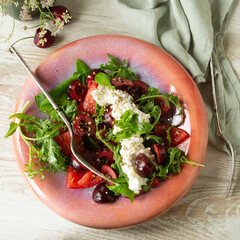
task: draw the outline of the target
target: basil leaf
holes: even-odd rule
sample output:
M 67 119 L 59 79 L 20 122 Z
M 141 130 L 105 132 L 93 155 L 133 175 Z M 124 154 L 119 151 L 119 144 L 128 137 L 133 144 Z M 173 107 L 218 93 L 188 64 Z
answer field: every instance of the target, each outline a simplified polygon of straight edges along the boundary
M 77 59 L 75 63 L 76 67 L 76 71 L 73 75 L 73 76 L 66 80 L 55 88 L 55 89 L 49 92 L 54 101 L 62 110 L 69 120 L 72 121 L 77 113 L 77 105 L 76 101 L 69 100 L 67 93 L 67 89 L 70 83 L 75 80 L 80 80 L 86 87 L 86 79 L 90 71 L 90 68 L 84 63 L 81 60 Z M 48 100 L 43 93 L 40 93 L 34 97 L 36 103 L 41 111 L 48 114 L 52 120 L 56 122 L 61 121 L 61 119 Z
M 111 85 L 110 79 L 107 74 L 103 73 L 98 73 L 95 77 L 95 82 L 98 84 L 106 86 L 112 88 L 110 89 L 115 89 L 114 86 Z
M 87 78 L 87 76 L 91 70 L 85 63 L 78 59 L 75 61 L 76 72 L 82 74 L 84 74 Z

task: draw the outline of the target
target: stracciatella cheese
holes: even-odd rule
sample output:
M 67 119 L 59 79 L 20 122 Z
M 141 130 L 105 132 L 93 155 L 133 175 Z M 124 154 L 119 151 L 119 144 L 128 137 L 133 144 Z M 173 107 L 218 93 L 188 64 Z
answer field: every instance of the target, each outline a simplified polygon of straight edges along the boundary
M 133 102 L 133 98 L 127 92 L 119 90 L 114 90 L 106 86 L 98 85 L 97 89 L 91 93 L 94 99 L 99 105 L 103 106 L 107 106 L 111 105 L 112 110 L 111 113 L 112 117 L 116 120 L 120 120 L 120 118 L 124 113 L 126 111 L 130 109 L 133 114 L 138 113 L 138 122 L 149 122 L 150 116 L 149 114 L 146 114 L 139 110 Z M 147 178 L 140 177 L 136 172 L 132 160 L 136 158 L 139 153 L 145 154 L 151 161 L 155 158 L 151 153 L 150 148 L 145 148 L 143 144 L 143 138 L 140 137 L 140 135 L 135 135 L 131 137 L 120 141 L 121 145 L 120 153 L 122 158 L 121 166 L 123 171 L 127 176 L 129 180 L 129 188 L 137 194 L 141 189 L 141 187 L 147 183 Z M 113 134 L 121 130 L 121 128 L 114 126 Z
M 132 159 L 134 159 L 141 153 L 145 154 L 149 159 L 153 160 L 154 158 L 150 151 L 150 148 L 145 148 L 143 144 L 143 139 L 138 135 L 136 135 L 129 138 L 121 140 L 121 144 L 122 146 L 120 152 L 122 159 L 121 166 L 124 173 L 128 176 L 129 182 L 129 189 L 130 189 L 136 193 L 139 193 L 139 189 L 140 191 L 142 185 L 146 185 L 147 181 L 147 178 L 143 178 L 137 174 L 133 165 Z

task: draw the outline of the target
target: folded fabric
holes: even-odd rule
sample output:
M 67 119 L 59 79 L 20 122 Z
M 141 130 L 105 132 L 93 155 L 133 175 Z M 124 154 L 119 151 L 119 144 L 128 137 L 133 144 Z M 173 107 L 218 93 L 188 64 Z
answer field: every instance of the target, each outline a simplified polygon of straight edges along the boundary
M 213 112 L 212 91 L 209 70 L 209 62 L 212 55 L 213 61 L 215 73 L 216 91 L 220 126 L 224 135 L 229 139 L 233 146 L 236 154 L 240 154 L 240 83 L 225 56 L 223 45 L 223 38 L 226 31 L 230 10 L 234 0 L 133 0 L 117 0 L 120 11 L 132 35 L 136 37 L 152 43 L 164 49 L 176 58 L 190 73 L 198 86 L 204 100 L 207 112 L 209 125 L 209 142 L 220 149 L 229 152 L 225 142 L 219 137 Z

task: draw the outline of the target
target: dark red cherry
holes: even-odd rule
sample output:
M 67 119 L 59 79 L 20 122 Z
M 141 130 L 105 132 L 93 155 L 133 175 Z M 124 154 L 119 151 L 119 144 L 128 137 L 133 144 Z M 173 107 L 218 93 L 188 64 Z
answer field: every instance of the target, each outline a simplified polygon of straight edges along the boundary
M 140 81 L 135 81 L 133 82 L 133 86 L 128 90 L 130 91 L 128 91 L 131 96 L 135 99 L 136 99 L 140 98 L 143 94 L 146 95 L 147 95 L 148 91 L 148 86 L 145 82 L 138 80 Z
M 85 136 L 83 135 L 92 136 L 95 134 L 96 130 L 96 126 L 94 121 L 92 117 L 86 114 L 81 113 L 81 114 L 76 115 L 75 119 L 73 121 L 73 127 L 74 133 L 80 136 Z
M 43 30 L 40 28 L 39 27 L 36 31 L 34 39 L 34 43 L 37 47 L 42 48 L 47 48 L 53 45 L 54 41 L 55 41 L 55 37 L 51 35 L 52 33 L 48 30 Z M 46 32 L 42 34 L 41 33 L 41 32 Z
M 104 122 L 107 127 L 113 127 L 114 124 L 113 123 L 114 119 L 111 115 L 111 107 L 110 107 L 106 108 L 106 109 L 103 116 Z
M 64 24 L 67 24 L 70 19 L 67 19 L 65 22 L 64 15 L 67 14 L 70 16 L 70 12 L 69 11 L 66 7 L 62 6 L 56 6 L 52 8 L 51 11 L 52 13 L 55 17 L 55 19 L 61 19 L 59 20 L 64 22 Z
M 184 114 L 182 115 L 177 114 L 178 110 L 177 109 L 174 105 L 175 104 L 170 103 L 170 108 L 168 112 L 163 116 L 161 116 L 160 121 L 160 123 L 164 123 L 172 125 L 177 125 L 175 124 L 181 122 L 182 119 L 184 122 L 184 116 L 185 118 Z
M 87 77 L 86 84 L 88 89 L 89 89 L 95 79 L 95 77 L 98 73 L 103 72 L 105 72 L 100 69 L 92 69 Z
M 151 175 L 154 171 L 154 166 L 152 162 L 147 158 L 145 154 L 141 153 L 136 157 L 136 158 L 134 162 L 135 168 L 138 174 L 142 177 L 147 178 L 151 176 Z
M 67 89 L 67 93 L 69 97 L 70 98 L 76 100 L 77 103 L 79 103 L 83 101 L 87 92 L 87 90 L 85 86 L 79 81 L 77 80 L 72 81 L 68 86 Z
M 104 175 L 110 179 L 115 179 L 117 178 L 117 174 L 113 168 L 112 168 L 108 165 L 102 165 L 101 170 L 101 171 Z M 112 185 L 114 184 L 108 181 L 109 186 L 110 185 Z
M 84 172 L 89 169 L 87 169 L 87 168 L 76 159 L 72 153 L 71 152 L 71 156 L 70 159 L 69 164 L 72 168 L 78 172 Z
M 152 144 L 151 149 L 154 154 L 156 158 L 157 163 L 158 165 L 162 165 L 165 161 L 167 157 L 167 152 L 166 148 L 162 145 L 158 144 Z
M 127 90 L 133 86 L 133 82 L 125 78 L 121 77 L 116 77 L 112 78 L 111 82 L 113 86 L 115 86 L 116 89 L 123 90 Z
M 161 111 L 161 116 L 163 116 L 167 114 L 170 108 L 166 103 L 164 99 L 160 97 L 156 97 L 154 100 L 155 105 L 158 105 L 160 107 Z
M 114 162 L 113 157 L 113 152 L 108 148 L 104 149 L 100 149 L 96 152 L 96 156 L 95 165 L 99 168 L 101 169 L 102 164 L 103 165 L 110 164 Z
M 101 132 L 99 135 L 103 138 L 104 138 L 106 133 L 108 129 L 108 127 L 103 123 L 102 123 L 98 125 L 98 131 L 102 131 Z M 96 136 L 95 139 L 97 140 Z
M 106 183 L 105 182 L 101 182 L 103 183 L 98 184 L 94 190 L 93 193 L 92 197 L 94 201 L 94 202 L 99 203 L 112 203 L 116 201 L 118 197 L 118 196 L 115 195 L 113 191 L 112 191 L 106 187 Z

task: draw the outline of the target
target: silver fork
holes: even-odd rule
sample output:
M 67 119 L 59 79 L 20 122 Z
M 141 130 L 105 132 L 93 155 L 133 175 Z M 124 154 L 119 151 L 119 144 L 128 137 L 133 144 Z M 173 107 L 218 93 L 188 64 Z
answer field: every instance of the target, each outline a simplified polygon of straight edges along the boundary
M 211 56 L 210 63 L 210 70 L 211 78 L 212 90 L 213 102 L 213 106 L 214 114 L 216 122 L 217 130 L 220 136 L 227 144 L 230 150 L 232 163 L 231 165 L 229 181 L 227 190 L 226 195 L 226 197 L 228 197 L 231 189 L 233 175 L 235 160 L 234 152 L 233 147 L 229 140 L 226 138 L 222 132 L 219 121 L 218 110 L 217 102 L 216 98 L 215 79 L 214 69 L 213 64 L 213 60 Z
M 70 123 L 64 114 L 59 108 L 50 95 L 42 85 L 37 77 L 32 71 L 21 56 L 17 51 L 15 47 L 13 46 L 16 42 L 12 44 L 10 48 L 10 52 L 14 53 L 30 75 L 41 90 L 44 94 L 63 121 L 66 125 L 69 131 L 71 140 L 70 144 L 71 150 L 76 159 L 88 169 L 90 170 L 97 175 L 106 180 L 116 185 L 119 185 L 112 181 L 95 168 L 85 159 L 80 155 L 77 149 L 76 143 L 74 138 L 74 134 Z

